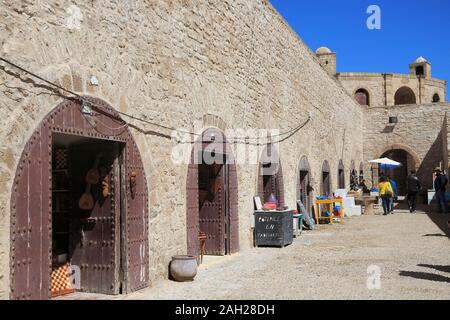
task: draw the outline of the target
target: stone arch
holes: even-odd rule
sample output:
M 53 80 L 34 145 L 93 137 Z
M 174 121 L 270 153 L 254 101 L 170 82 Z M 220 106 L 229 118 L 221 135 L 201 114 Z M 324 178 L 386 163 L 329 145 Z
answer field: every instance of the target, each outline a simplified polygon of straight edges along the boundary
M 345 189 L 345 169 L 343 159 L 339 160 L 337 176 L 338 185 L 338 189 Z
M 368 89 L 364 88 L 360 88 L 355 91 L 353 97 L 354 95 L 355 100 L 362 106 L 370 106 L 370 94 Z
M 273 144 L 269 144 L 264 147 L 260 157 L 258 169 L 257 193 L 263 202 L 267 201 L 268 195 L 269 197 L 272 192 L 278 200 L 278 204 L 281 208 L 285 205 L 284 196 L 284 185 L 282 167 L 278 151 Z
M 227 123 L 220 117 L 216 115 L 207 113 L 209 114 L 202 115 L 202 128 L 212 128 L 214 127 L 219 129 L 223 132 L 225 133 L 227 128 L 228 128 Z
M 296 191 L 298 200 L 302 201 L 303 205 L 304 205 L 307 212 L 311 214 L 313 205 L 313 189 L 311 185 L 312 183 L 312 174 L 310 165 L 307 157 L 303 156 L 300 160 L 298 170 L 297 181 L 298 179 L 297 185 L 297 189 Z
M 395 105 L 401 105 L 416 104 L 416 96 L 414 92 L 411 88 L 407 86 L 403 86 L 397 90 L 394 97 L 395 103 Z
M 438 93 L 435 93 L 433 96 L 432 101 L 433 103 L 437 103 L 441 102 L 441 99 Z
M 361 183 L 364 179 L 364 163 L 362 162 L 360 162 L 359 169 L 359 176 L 358 181 L 360 185 Z
M 186 220 L 187 242 L 187 253 L 198 257 L 200 253 L 199 231 L 206 234 L 206 254 L 217 255 L 233 254 L 239 251 L 239 227 L 238 204 L 238 187 L 237 170 L 233 153 L 230 145 L 223 131 L 215 126 L 204 129 L 192 148 L 190 164 L 188 166 L 186 185 Z M 202 157 L 206 154 L 211 155 L 213 162 Z M 209 176 L 204 178 L 205 173 Z
M 323 195 L 327 196 L 331 195 L 331 172 L 329 162 L 325 160 L 322 165 L 321 176 L 321 180 L 320 189 L 321 195 Z
M 88 217 L 94 217 L 85 233 L 89 245 L 68 249 L 74 251 L 72 257 L 80 268 L 84 291 L 118 294 L 121 286 L 124 292 L 132 292 L 146 287 L 149 281 L 148 206 L 148 186 L 140 153 L 136 143 L 127 125 L 110 105 L 101 99 L 86 96 L 82 99 L 89 103 L 92 111 L 87 114 L 82 112 L 83 101 L 76 99 L 66 99 L 50 111 L 39 124 L 26 144 L 17 167 L 11 197 L 11 221 L 10 278 L 12 299 L 47 299 L 51 297 L 52 246 L 52 223 L 54 211 L 58 206 L 52 204 L 58 179 L 53 176 L 55 163 L 67 160 L 67 156 L 61 156 L 53 151 L 53 143 L 56 138 L 88 141 L 101 147 L 107 144 L 114 145 L 111 168 L 105 176 L 111 177 L 108 183 L 110 193 L 106 195 L 101 205 L 97 196 L 92 210 L 83 211 Z M 86 247 L 99 248 L 109 258 L 105 261 L 99 260 L 101 255 L 91 255 L 93 263 L 83 262 L 88 255 L 76 254 L 75 250 L 91 250 Z M 123 281 L 119 283 L 119 263 L 123 266 Z M 83 224 L 84 218 L 71 214 L 71 221 L 79 219 Z M 101 208 L 110 209 L 108 218 L 102 218 L 101 213 L 108 214 Z M 95 241 L 90 240 L 91 231 L 97 237 Z M 73 238 L 77 245 L 79 240 L 74 233 Z M 84 159 L 94 154 L 83 154 Z M 94 270 L 93 266 L 103 266 Z M 119 238 L 122 234 L 123 242 Z
M 380 148 L 374 156 L 374 157 L 378 157 L 390 150 L 393 150 L 398 149 L 403 150 L 410 154 L 413 158 L 416 165 L 416 170 L 421 162 L 420 158 L 417 153 L 413 148 L 406 144 L 399 143 L 395 143 L 393 144 L 387 145 Z
M 379 152 L 376 156 L 378 158 L 387 157 L 398 162 L 403 163 L 401 167 L 394 169 L 386 168 L 382 168 L 371 166 L 373 171 L 377 177 L 382 173 L 391 176 L 397 183 L 398 195 L 406 195 L 406 178 L 410 170 L 418 170 L 421 164 L 420 159 L 415 151 L 409 146 L 405 144 L 393 144 L 380 149 Z

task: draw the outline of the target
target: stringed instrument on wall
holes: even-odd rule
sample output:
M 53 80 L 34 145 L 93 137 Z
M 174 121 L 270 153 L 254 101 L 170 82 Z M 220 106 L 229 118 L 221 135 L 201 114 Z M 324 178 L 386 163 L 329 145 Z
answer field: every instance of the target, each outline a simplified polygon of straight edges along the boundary
M 99 153 L 96 157 L 95 162 L 93 166 L 87 173 L 85 178 L 86 182 L 86 190 L 82 195 L 79 200 L 79 208 L 83 210 L 91 210 L 94 208 L 95 202 L 94 198 L 91 192 L 91 186 L 97 184 L 100 179 L 100 173 L 98 169 L 99 164 L 103 154 Z

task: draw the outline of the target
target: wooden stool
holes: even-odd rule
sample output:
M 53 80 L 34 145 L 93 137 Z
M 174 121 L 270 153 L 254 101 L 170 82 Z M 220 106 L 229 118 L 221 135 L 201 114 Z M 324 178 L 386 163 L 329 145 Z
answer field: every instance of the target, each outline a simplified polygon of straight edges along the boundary
M 203 261 L 203 257 L 205 249 L 207 236 L 206 235 L 204 232 L 199 232 L 198 238 L 200 242 L 200 248 L 201 258 L 200 263 L 204 262 Z

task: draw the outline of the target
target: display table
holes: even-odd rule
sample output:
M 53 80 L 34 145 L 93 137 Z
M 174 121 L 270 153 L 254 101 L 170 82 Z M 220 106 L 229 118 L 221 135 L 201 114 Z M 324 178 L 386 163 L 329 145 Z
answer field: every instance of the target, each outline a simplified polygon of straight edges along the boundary
M 255 211 L 254 216 L 255 214 L 255 243 L 257 247 L 262 246 L 271 246 L 284 247 L 287 245 L 292 244 L 293 240 L 293 210 L 287 210 L 285 211 Z
M 333 218 L 335 217 L 333 213 L 333 208 L 335 203 L 339 203 L 340 205 L 340 223 L 344 223 L 344 216 L 343 199 L 334 199 L 330 200 L 326 199 L 328 200 L 315 200 L 315 204 L 316 208 L 315 212 L 316 224 L 318 224 L 322 220 L 328 220 L 330 224 L 333 224 Z M 320 207 L 322 205 L 327 205 L 329 209 L 330 215 L 330 217 L 322 217 Z

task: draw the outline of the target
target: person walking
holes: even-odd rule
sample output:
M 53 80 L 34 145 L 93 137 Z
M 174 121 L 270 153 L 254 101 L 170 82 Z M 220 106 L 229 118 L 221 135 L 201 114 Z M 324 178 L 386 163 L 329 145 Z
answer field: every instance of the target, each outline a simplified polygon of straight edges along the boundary
M 390 183 L 393 191 L 393 195 L 390 199 L 390 209 L 391 209 L 390 213 L 393 214 L 394 214 L 394 200 L 395 202 L 398 196 L 397 184 L 395 180 L 390 177 L 392 176 L 388 176 L 388 180 Z
M 420 182 L 417 176 L 416 177 L 416 172 L 415 170 L 411 170 L 410 175 L 408 175 L 407 180 L 407 200 L 410 213 L 416 213 L 417 196 L 418 192 L 422 189 Z
M 434 186 L 437 200 L 440 205 L 441 214 L 442 213 L 447 213 L 447 202 L 445 192 L 446 194 L 446 187 L 448 183 L 448 179 L 442 172 L 440 168 L 436 168 L 435 173 L 436 177 L 434 181 Z
M 390 183 L 387 178 L 383 176 L 383 177 L 380 178 L 379 189 L 379 194 L 382 200 L 382 204 L 384 213 L 383 215 L 388 215 L 391 211 L 390 204 L 391 206 L 391 198 L 392 198 L 394 194 L 393 193 L 392 187 Z

